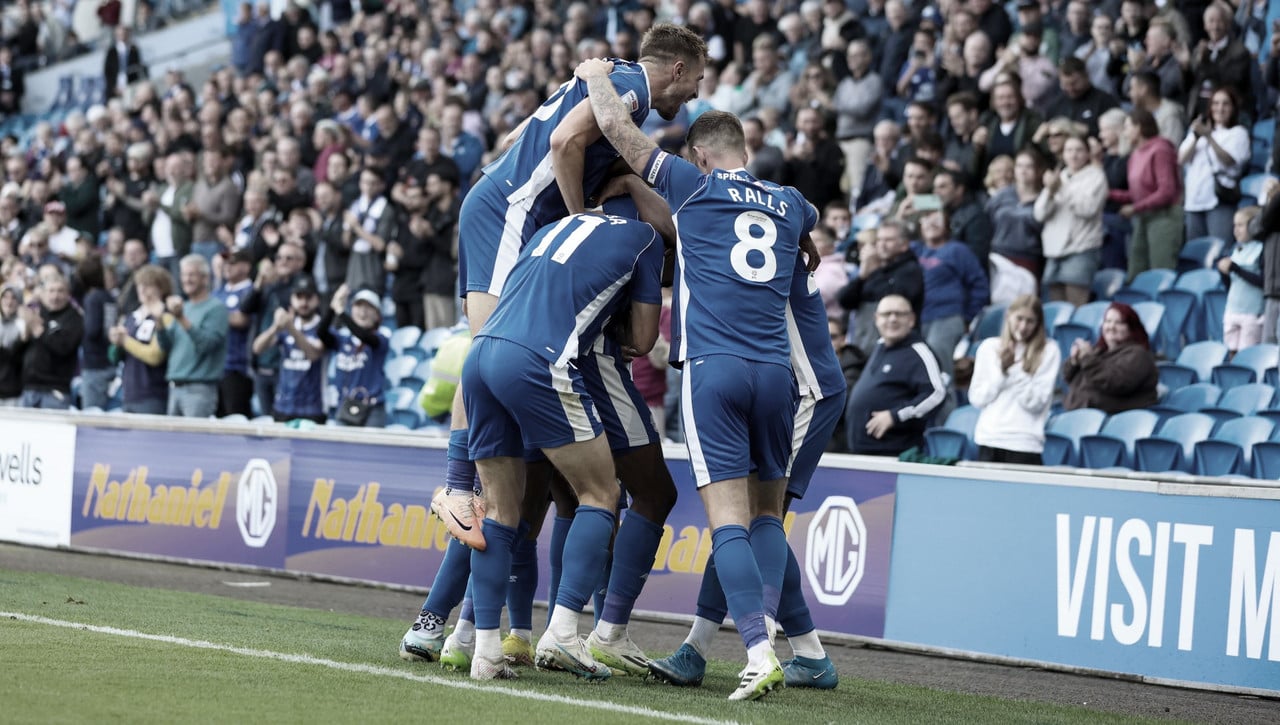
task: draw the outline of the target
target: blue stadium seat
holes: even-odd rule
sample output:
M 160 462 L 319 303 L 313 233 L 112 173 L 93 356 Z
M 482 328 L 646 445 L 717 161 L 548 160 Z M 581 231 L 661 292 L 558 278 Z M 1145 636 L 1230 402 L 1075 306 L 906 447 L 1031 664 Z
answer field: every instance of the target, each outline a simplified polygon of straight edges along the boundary
M 1150 340 L 1154 342 L 1158 339 L 1158 334 L 1165 315 L 1165 309 L 1163 304 L 1153 301 L 1139 301 L 1132 306 L 1138 315 Z
M 1275 396 L 1275 387 L 1262 383 L 1251 383 L 1225 390 L 1222 396 L 1216 404 L 1200 411 L 1221 419 L 1228 417 L 1248 416 L 1253 415 L 1258 411 L 1270 408 Z
M 1043 304 L 1043 308 L 1045 319 L 1046 334 L 1052 335 L 1058 325 L 1069 322 L 1075 308 L 1070 302 L 1062 301 L 1051 301 Z
M 1153 411 L 1137 409 L 1125 411 L 1109 417 L 1103 425 L 1099 433 L 1082 436 L 1079 441 L 1081 460 L 1084 467 L 1094 469 L 1114 467 L 1133 468 L 1133 445 L 1137 439 L 1148 437 L 1153 433 L 1160 419 L 1159 415 Z
M 867 229 L 873 229 L 879 226 L 881 219 L 881 215 L 873 213 L 864 213 L 856 215 L 852 219 L 852 226 L 855 231 L 861 231 Z
M 400 356 L 402 357 L 388 358 L 384 366 L 384 373 L 388 381 L 393 385 L 399 385 L 401 380 L 413 373 L 418 364 L 418 360 L 410 356 Z
M 1266 119 L 1255 122 L 1252 128 L 1251 138 L 1264 141 L 1270 144 L 1274 142 L 1275 126 L 1275 119 Z
M 1203 316 L 1205 339 L 1214 340 L 1223 340 L 1223 320 L 1226 306 L 1227 290 L 1218 289 L 1208 291 L 1202 296 Z
M 932 456 L 970 460 L 977 460 L 977 447 L 972 439 L 974 430 L 980 410 L 972 405 L 965 405 L 956 408 L 948 416 L 943 426 L 931 428 L 925 431 L 926 452 Z
M 1123 286 L 1126 275 L 1126 270 L 1114 268 L 1105 268 L 1097 271 L 1094 275 L 1091 287 L 1093 297 L 1098 301 L 1107 301 L 1111 300 L 1116 291 Z
M 1196 443 L 1193 450 L 1193 473 L 1205 476 L 1252 475 L 1252 452 L 1254 444 L 1268 440 L 1274 429 L 1273 423 L 1265 418 L 1249 416 L 1225 421 L 1214 433 L 1213 437 Z
M 422 333 L 420 328 L 411 325 L 399 328 L 391 335 L 390 342 L 390 349 L 397 355 L 401 355 L 407 348 L 415 347 Z
M 1252 474 L 1254 478 L 1274 481 L 1280 479 L 1280 442 L 1269 441 L 1255 443 L 1252 450 L 1253 466 Z
M 1280 347 L 1275 344 L 1260 343 L 1239 350 L 1230 362 L 1215 367 L 1212 374 L 1212 379 L 1214 383 L 1225 389 L 1248 383 L 1263 382 L 1275 385 L 1267 380 L 1269 371 L 1280 365 Z
M 1171 416 L 1189 412 L 1194 412 L 1215 406 L 1221 397 L 1221 389 L 1216 385 L 1209 383 L 1194 383 L 1186 386 L 1174 388 L 1160 404 L 1152 408 L 1155 412 Z
M 1189 472 L 1195 443 L 1205 439 L 1212 433 L 1215 423 L 1213 417 L 1193 412 L 1175 416 L 1165 421 L 1153 436 L 1137 440 L 1134 447 L 1136 470 L 1147 472 L 1159 473 L 1175 471 Z
M 1196 269 L 1211 269 L 1226 243 L 1218 237 L 1207 236 L 1188 240 L 1179 252 L 1177 272 L 1181 273 Z
M 1107 416 L 1103 411 L 1089 408 L 1066 411 L 1051 418 L 1046 427 L 1046 439 L 1042 456 L 1043 464 L 1047 466 L 1080 466 L 1077 445 L 1082 436 L 1097 433 L 1100 429 Z
M 1225 362 L 1228 351 L 1223 343 L 1211 340 L 1206 340 L 1189 345 L 1182 350 L 1175 363 L 1159 362 L 1161 382 L 1166 384 L 1171 390 L 1196 382 L 1207 382 L 1211 380 L 1213 368 Z
M 1008 305 L 1002 304 L 990 305 L 983 309 L 974 322 L 969 333 L 970 344 L 968 350 L 968 356 L 974 356 L 981 341 L 990 337 L 999 336 L 1003 330 L 1004 316 Z
M 1137 274 L 1132 283 L 1116 291 L 1112 297 L 1113 301 L 1122 302 L 1130 305 L 1143 301 L 1155 301 L 1159 292 L 1172 288 L 1178 276 L 1174 270 L 1168 269 L 1150 269 Z
M 1083 325 L 1094 331 L 1095 338 L 1097 335 L 1110 302 L 1104 301 L 1095 301 L 1076 308 L 1072 315 L 1071 322 Z
M 436 351 L 442 343 L 454 334 L 451 328 L 435 328 L 430 330 L 425 331 L 418 342 L 418 347 L 427 353 L 426 358 L 434 357 Z
M 1240 182 L 1240 190 L 1243 196 L 1256 199 L 1260 196 L 1262 187 L 1268 178 L 1275 178 L 1267 174 L 1260 173 L 1247 175 Z

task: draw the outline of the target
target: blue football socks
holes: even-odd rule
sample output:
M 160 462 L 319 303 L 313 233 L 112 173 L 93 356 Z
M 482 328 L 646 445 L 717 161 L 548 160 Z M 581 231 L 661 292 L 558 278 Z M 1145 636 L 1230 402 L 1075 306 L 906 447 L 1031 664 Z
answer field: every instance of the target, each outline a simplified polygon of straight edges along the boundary
M 751 548 L 747 529 L 739 525 L 726 525 L 715 529 L 712 534 L 713 550 L 718 578 L 723 589 L 728 611 L 733 617 L 744 643 L 748 649 L 768 639 L 765 618 L 763 596 L 763 584 L 758 566 Z
M 477 630 L 496 630 L 500 627 L 501 614 L 506 598 L 512 558 L 512 549 L 517 534 L 516 529 L 498 523 L 487 518 L 483 524 L 483 531 L 487 545 L 485 551 L 470 550 L 475 623 Z

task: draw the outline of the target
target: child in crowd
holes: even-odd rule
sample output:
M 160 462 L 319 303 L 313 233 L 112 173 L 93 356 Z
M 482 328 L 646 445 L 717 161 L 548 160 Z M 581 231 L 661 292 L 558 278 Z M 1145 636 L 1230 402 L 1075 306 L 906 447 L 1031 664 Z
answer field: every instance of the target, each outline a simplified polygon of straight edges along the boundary
M 1251 238 L 1248 232 L 1249 222 L 1261 212 L 1258 206 L 1251 206 L 1236 211 L 1233 228 L 1236 242 L 1229 255 L 1218 260 L 1217 267 L 1229 286 L 1223 321 L 1223 341 L 1232 356 L 1241 349 L 1260 343 L 1262 334 L 1264 306 L 1262 268 L 1263 243 Z

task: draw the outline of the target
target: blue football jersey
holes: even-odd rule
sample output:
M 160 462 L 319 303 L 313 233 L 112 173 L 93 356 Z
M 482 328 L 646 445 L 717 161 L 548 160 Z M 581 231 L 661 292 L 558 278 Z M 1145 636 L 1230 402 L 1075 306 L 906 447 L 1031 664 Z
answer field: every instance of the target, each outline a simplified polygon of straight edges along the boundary
M 345 325 L 331 327 L 330 331 L 338 343 L 334 354 L 336 375 L 334 381 L 340 400 L 352 394 L 382 401 L 386 380 L 383 370 L 390 347 L 390 331 L 382 326 L 377 331 L 380 344 L 376 350 L 365 344 Z
M 755 360 L 789 366 L 789 341 L 786 322 L 786 305 L 796 267 L 799 239 L 816 225 L 817 211 L 796 189 L 757 179 L 742 169 L 701 174 L 694 165 L 677 156 L 657 150 L 642 175 L 667 199 L 675 215 L 678 236 L 672 324 L 672 362 L 681 363 L 689 358 L 713 354 L 729 354 Z
M 791 363 L 801 396 L 812 394 L 819 400 L 845 392 L 845 378 L 831 342 L 825 305 L 813 274 L 809 272 L 801 259 L 797 258 L 787 308 L 787 324 L 791 347 Z
M 274 407 L 276 412 L 293 415 L 319 415 L 324 413 L 323 398 L 324 372 L 325 364 L 323 359 L 310 361 L 288 331 L 279 331 L 278 342 L 282 350 Z M 295 320 L 297 326 L 311 345 L 318 347 L 322 346 L 319 336 L 319 314 L 308 323 Z
M 661 305 L 660 279 L 663 251 L 662 241 L 651 225 L 631 219 L 600 214 L 572 215 L 538 231 L 521 253 L 497 306 L 478 336 L 497 337 L 521 344 L 561 367 L 588 350 L 612 315 L 627 301 Z
M 582 101 L 588 97 L 586 82 L 573 78 L 565 83 L 535 111 L 528 125 L 510 148 L 482 170 L 506 192 L 508 203 L 524 205 L 539 223 L 545 224 L 566 215 L 567 211 L 556 183 L 551 161 L 551 136 L 557 125 Z M 637 126 L 643 123 L 650 110 L 650 90 L 646 71 L 637 63 L 613 59 L 614 69 L 609 76 Z M 603 136 L 586 149 L 583 177 L 584 194 L 589 195 L 598 187 L 618 154 Z

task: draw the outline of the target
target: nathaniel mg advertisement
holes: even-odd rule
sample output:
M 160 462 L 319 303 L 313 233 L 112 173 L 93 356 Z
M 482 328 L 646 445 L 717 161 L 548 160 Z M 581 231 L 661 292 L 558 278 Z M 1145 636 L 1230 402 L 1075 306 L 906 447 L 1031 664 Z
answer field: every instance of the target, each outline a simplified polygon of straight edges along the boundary
M 187 433 L 148 432 L 144 437 L 132 431 L 82 428 L 77 439 L 71 521 L 71 545 L 188 559 L 278 568 L 284 568 L 290 456 L 288 440 Z

